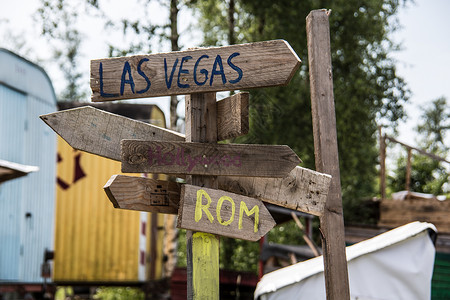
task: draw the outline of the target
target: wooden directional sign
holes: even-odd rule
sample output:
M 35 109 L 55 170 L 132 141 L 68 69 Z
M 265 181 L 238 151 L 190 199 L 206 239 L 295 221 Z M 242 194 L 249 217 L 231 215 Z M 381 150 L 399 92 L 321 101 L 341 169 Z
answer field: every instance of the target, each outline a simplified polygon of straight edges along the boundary
M 222 176 L 218 177 L 218 188 L 222 190 L 254 198 L 276 205 L 312 214 L 318 216 L 322 216 L 332 176 L 297 166 L 286 177 L 282 178 L 240 177 L 236 177 Z M 155 180 L 148 178 L 120 175 L 113 175 L 104 188 L 109 198 L 116 208 L 135 209 L 143 211 L 156 211 L 157 209 L 150 199 L 151 195 L 146 191 L 160 182 L 163 188 L 168 192 L 170 208 L 159 211 L 169 214 L 178 214 L 178 204 L 180 200 L 180 188 L 178 183 Z
M 130 138 L 156 140 L 184 141 L 184 136 L 176 132 L 107 112 L 88 106 L 84 107 L 71 109 L 40 116 L 41 119 L 46 123 L 71 146 L 76 149 L 84 151 L 104 157 L 120 161 L 120 140 Z
M 123 139 L 133 139 L 175 141 L 185 141 L 185 136 L 180 133 L 114 114 L 89 106 L 71 109 L 40 116 L 42 120 L 75 149 L 84 151 L 114 160 L 120 161 L 120 141 Z M 218 139 L 223 140 L 243 135 L 248 133 L 248 103 L 249 97 L 248 93 L 239 93 L 216 102 L 218 114 L 217 118 L 220 125 L 218 128 Z
M 180 192 L 181 186 L 179 183 L 161 180 L 157 180 L 149 178 L 118 175 L 113 175 L 107 183 L 105 184 L 104 189 L 108 197 L 113 204 L 115 208 L 159 213 L 174 214 L 178 214 L 178 207 L 180 199 Z
M 181 193 L 180 211 L 178 217 L 178 227 L 180 228 L 216 234 L 229 237 L 243 239 L 253 241 L 257 241 L 276 225 L 268 210 L 260 200 L 228 192 L 185 184 L 182 186 Z
M 91 62 L 91 76 L 92 102 L 147 97 L 243 89 L 283 85 L 287 84 L 295 73 L 299 66 L 301 61 L 287 42 L 282 39 L 255 43 L 211 48 L 201 48 L 185 51 L 93 60 Z
M 331 176 L 311 170 L 297 166 L 284 178 L 237 177 L 218 177 L 218 184 L 220 189 L 231 192 L 247 196 L 280 206 L 312 214 L 320 217 L 323 213 L 331 181 Z
M 143 172 L 191 175 L 206 175 L 217 176 L 221 175 L 271 177 L 284 177 L 301 162 L 297 155 L 287 146 L 235 144 L 214 144 L 179 142 L 146 141 L 138 140 L 122 140 L 121 144 L 122 158 L 122 172 L 137 173 Z

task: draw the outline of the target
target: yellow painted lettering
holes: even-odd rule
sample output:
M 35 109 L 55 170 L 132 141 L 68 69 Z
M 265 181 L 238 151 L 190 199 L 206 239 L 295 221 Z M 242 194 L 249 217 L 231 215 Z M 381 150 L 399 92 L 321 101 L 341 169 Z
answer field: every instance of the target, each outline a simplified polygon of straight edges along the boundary
M 226 226 L 233 222 L 234 218 L 235 210 L 235 204 L 232 198 L 227 196 L 222 196 L 218 201 L 218 203 L 216 209 L 217 220 L 218 220 L 220 224 Z M 221 215 L 221 211 L 222 205 L 225 200 L 229 201 L 231 204 L 231 215 L 228 221 L 223 221 Z
M 245 212 L 247 216 L 251 216 L 253 214 L 255 215 L 254 220 L 254 232 L 256 232 L 258 231 L 259 219 L 259 207 L 256 205 L 249 211 L 247 206 L 245 202 L 243 201 L 241 201 L 240 205 L 239 222 L 238 227 L 241 231 L 242 227 L 243 214 L 245 210 Z
M 197 191 L 197 198 L 195 212 L 195 222 L 199 222 L 202 217 L 202 211 L 204 211 L 208 218 L 211 223 L 215 220 L 209 210 L 211 203 L 212 202 L 210 197 L 206 191 L 201 189 Z M 207 204 L 204 205 L 202 202 L 203 196 L 207 199 Z

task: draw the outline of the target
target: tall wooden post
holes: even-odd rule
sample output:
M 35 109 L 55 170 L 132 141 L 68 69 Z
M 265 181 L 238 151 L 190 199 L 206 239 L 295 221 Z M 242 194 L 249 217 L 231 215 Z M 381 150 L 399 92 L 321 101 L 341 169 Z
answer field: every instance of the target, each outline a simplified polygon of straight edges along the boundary
M 333 175 L 324 213 L 320 218 L 321 229 L 323 236 L 324 268 L 327 300 L 350 300 L 348 280 L 348 274 L 345 247 L 344 225 L 343 218 L 341 190 L 336 127 L 331 58 L 329 24 L 327 10 L 314 10 L 306 18 L 308 46 L 308 51 L 312 113 L 316 165 L 317 171 Z
M 380 194 L 381 200 L 387 199 L 386 198 L 386 163 L 385 165 L 386 159 L 386 136 L 382 134 L 382 129 L 380 125 L 379 130 L 379 137 L 380 157 Z
M 408 147 L 407 148 L 407 152 L 408 150 L 407 157 L 406 175 L 405 190 L 409 192 L 410 191 L 411 173 L 411 167 L 412 153 L 412 149 Z
M 186 237 L 187 241 L 187 299 L 219 299 L 219 238 L 212 234 L 197 232 L 187 231 Z M 194 142 L 217 143 L 216 93 L 198 93 L 186 96 L 185 107 L 186 105 L 186 142 Z M 197 176 L 188 176 L 187 183 L 203 187 L 218 189 L 218 184 L 216 176 Z

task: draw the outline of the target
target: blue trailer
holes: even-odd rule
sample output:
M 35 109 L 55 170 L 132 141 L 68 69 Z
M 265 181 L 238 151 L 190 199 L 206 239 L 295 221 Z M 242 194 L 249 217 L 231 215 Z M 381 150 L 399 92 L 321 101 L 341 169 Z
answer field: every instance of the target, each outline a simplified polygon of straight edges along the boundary
M 52 84 L 46 72 L 39 66 L 7 50 L 0 48 L 0 160 L 12 163 L 14 165 L 38 167 L 38 171 L 32 172 L 25 176 L 0 183 L 0 294 L 12 289 L 24 292 L 28 290 L 41 290 L 44 282 L 48 281 L 49 261 L 54 242 L 55 183 L 56 161 L 56 138 L 51 129 L 37 117 L 57 110 L 57 102 Z

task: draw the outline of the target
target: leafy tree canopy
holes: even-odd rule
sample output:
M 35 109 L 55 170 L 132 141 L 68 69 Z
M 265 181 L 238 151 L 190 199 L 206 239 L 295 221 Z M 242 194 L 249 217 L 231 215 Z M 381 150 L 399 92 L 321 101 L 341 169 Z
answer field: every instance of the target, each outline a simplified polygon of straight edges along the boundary
M 287 144 L 293 148 L 303 160 L 306 167 L 314 168 L 314 156 L 308 74 L 308 63 L 305 18 L 311 10 L 325 7 L 331 9 L 330 26 L 334 87 L 342 187 L 344 202 L 376 196 L 376 169 L 377 161 L 376 136 L 377 122 L 382 121 L 394 127 L 401 120 L 405 118 L 404 103 L 409 99 L 409 91 L 403 79 L 396 74 L 395 62 L 388 55 L 398 47 L 389 39 L 389 33 L 397 28 L 396 17 L 401 1 L 391 0 L 374 0 L 368 1 L 350 0 L 327 1 L 257 0 L 239 0 L 234 2 L 236 21 L 233 26 L 237 42 L 249 42 L 273 39 L 284 39 L 288 41 L 303 61 L 300 71 L 287 87 L 269 88 L 251 91 L 251 129 L 249 134 L 238 141 L 242 142 L 272 144 Z M 205 44 L 218 45 L 226 44 L 228 31 L 227 13 L 229 1 L 205 0 L 198 0 L 192 3 L 201 14 L 200 22 L 203 27 Z

